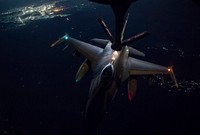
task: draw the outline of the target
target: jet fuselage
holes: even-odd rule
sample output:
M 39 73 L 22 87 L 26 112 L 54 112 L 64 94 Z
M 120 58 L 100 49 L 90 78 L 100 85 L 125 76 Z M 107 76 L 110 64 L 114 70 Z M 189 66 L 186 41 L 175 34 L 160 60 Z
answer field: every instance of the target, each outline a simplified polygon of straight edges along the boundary
M 103 93 L 102 96 L 103 107 L 104 109 L 103 110 L 105 111 L 108 105 L 113 98 L 117 91 L 117 90 L 122 82 L 128 78 L 129 74 L 126 66 L 128 58 L 129 50 L 127 46 L 124 46 L 121 51 L 114 51 L 111 47 L 111 42 L 109 42 L 103 51 L 99 53 L 99 57 L 92 63 L 92 69 L 94 73 L 93 78 L 91 82 L 90 88 L 89 95 L 88 107 L 93 101 L 99 93 Z
M 87 127 L 92 129 L 99 126 L 94 124 L 98 124 L 100 122 L 102 118 L 105 114 L 109 106 L 109 105 L 117 92 L 118 89 L 121 83 L 128 78 L 129 74 L 126 65 L 127 65 L 128 55 L 129 51 L 127 46 L 124 46 L 121 51 L 114 51 L 111 47 L 112 43 L 110 42 L 109 42 L 102 52 L 99 53 L 98 56 L 95 61 L 91 64 L 93 72 L 93 78 L 91 82 L 89 94 L 89 97 L 86 109 L 86 117 Z

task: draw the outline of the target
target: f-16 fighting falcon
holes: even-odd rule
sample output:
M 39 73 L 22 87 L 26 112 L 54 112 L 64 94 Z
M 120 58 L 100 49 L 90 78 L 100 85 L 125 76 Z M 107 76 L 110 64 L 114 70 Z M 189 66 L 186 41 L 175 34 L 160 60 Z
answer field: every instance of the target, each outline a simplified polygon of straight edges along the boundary
M 99 38 L 91 39 L 101 45 L 101 48 L 81 41 L 65 35 L 52 44 L 51 47 L 58 45 L 62 42 L 64 42 L 86 58 L 80 67 L 76 75 L 76 82 L 80 81 L 83 77 L 88 71 L 90 68 L 93 72 L 93 79 L 92 77 L 89 93 L 89 98 L 86 109 L 86 126 L 88 133 L 94 128 L 96 128 L 103 115 L 104 115 L 108 107 L 121 84 L 126 80 L 128 80 L 128 99 L 132 100 L 135 94 L 136 90 L 137 83 L 136 76 L 141 75 L 166 74 L 171 75 L 172 79 L 177 87 L 178 86 L 172 67 L 166 67 L 148 62 L 134 58 L 129 56 L 129 54 L 144 57 L 146 54 L 127 45 L 149 34 L 146 31 L 136 35 L 124 40 L 123 36 L 128 19 L 128 14 L 125 20 L 125 16 L 130 4 L 137 0 L 91 0 L 91 1 L 103 4 L 109 4 L 113 10 L 115 17 L 116 28 L 115 32 L 115 37 L 113 37 L 107 26 L 105 22 L 100 18 L 98 20 L 108 38 L 109 39 L 97 39 Z

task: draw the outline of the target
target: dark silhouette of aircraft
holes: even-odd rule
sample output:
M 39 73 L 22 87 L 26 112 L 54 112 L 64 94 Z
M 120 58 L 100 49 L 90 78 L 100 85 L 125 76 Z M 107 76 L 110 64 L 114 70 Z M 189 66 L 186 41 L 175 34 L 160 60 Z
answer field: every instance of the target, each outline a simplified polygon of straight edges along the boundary
M 128 46 L 131 43 L 149 34 L 146 31 L 136 35 L 124 40 L 123 36 L 128 19 L 128 14 L 125 20 L 125 15 L 131 3 L 137 0 L 125 0 L 121 1 L 117 0 L 91 0 L 91 1 L 103 4 L 107 4 L 111 6 L 115 15 L 116 29 L 115 38 L 114 38 L 103 20 L 99 18 L 98 20 L 103 29 L 107 35 L 108 39 L 97 39 L 99 38 L 91 39 L 101 45 L 101 48 L 81 41 L 65 35 L 52 44 L 51 47 L 55 46 L 63 42 L 75 49 L 75 50 L 86 58 L 80 67 L 76 75 L 76 82 L 80 81 L 83 77 L 88 71 L 90 68 L 93 72 L 93 76 L 90 87 L 89 94 L 89 98 L 86 109 L 86 126 L 87 134 L 95 133 L 96 130 L 109 105 L 113 99 L 118 89 L 123 82 L 128 79 L 128 99 L 132 100 L 135 94 L 137 85 L 137 76 L 140 75 L 165 74 L 170 74 L 177 87 L 178 86 L 172 67 L 166 67 L 141 60 L 129 56 L 129 54 L 136 55 L 143 57 L 146 55 L 144 53 L 132 47 Z

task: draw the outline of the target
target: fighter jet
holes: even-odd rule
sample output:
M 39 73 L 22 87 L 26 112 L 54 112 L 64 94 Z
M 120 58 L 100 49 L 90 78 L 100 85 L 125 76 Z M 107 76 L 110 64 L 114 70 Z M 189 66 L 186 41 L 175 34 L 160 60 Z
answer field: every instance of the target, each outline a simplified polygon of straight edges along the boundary
M 147 31 L 143 32 L 124 40 L 123 36 L 128 19 L 129 13 L 124 21 L 124 17 L 118 17 L 117 10 L 113 10 L 118 21 L 118 18 L 120 23 L 116 29 L 116 37 L 114 38 L 111 33 L 103 19 L 99 18 L 98 20 L 103 29 L 108 37 L 108 39 L 103 39 L 95 38 L 91 40 L 101 45 L 99 47 L 79 40 L 71 37 L 67 34 L 60 38 L 56 42 L 51 45 L 51 47 L 55 46 L 63 42 L 70 46 L 83 56 L 85 57 L 85 60 L 80 67 L 77 73 L 75 78 L 76 82 L 80 81 L 85 75 L 91 69 L 93 73 L 93 77 L 91 81 L 89 92 L 89 98 L 86 109 L 86 115 L 87 127 L 92 128 L 98 125 L 98 122 L 105 113 L 112 100 L 113 100 L 118 89 L 122 83 L 128 80 L 128 98 L 131 102 L 136 92 L 137 82 L 137 75 L 170 74 L 172 78 L 178 88 L 178 86 L 172 67 L 166 67 L 145 61 L 136 58 L 130 57 L 130 54 L 139 56 L 144 57 L 145 55 L 144 53 L 132 47 L 128 46 L 131 43 L 149 34 Z M 112 4 L 111 0 L 106 0 L 104 4 Z M 119 3 L 114 3 L 114 5 L 111 5 L 113 9 L 118 7 L 114 7 Z M 128 0 L 127 8 L 132 1 Z M 124 13 L 121 15 L 125 17 L 125 12 L 123 8 Z

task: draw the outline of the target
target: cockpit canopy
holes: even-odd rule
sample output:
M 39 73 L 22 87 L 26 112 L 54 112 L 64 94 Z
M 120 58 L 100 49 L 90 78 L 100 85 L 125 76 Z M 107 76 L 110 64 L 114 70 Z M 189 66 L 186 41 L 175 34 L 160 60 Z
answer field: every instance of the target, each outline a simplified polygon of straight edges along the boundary
M 114 69 L 112 64 L 109 64 L 105 66 L 100 74 L 99 85 L 101 88 L 106 88 L 110 86 L 113 80 L 114 76 Z

